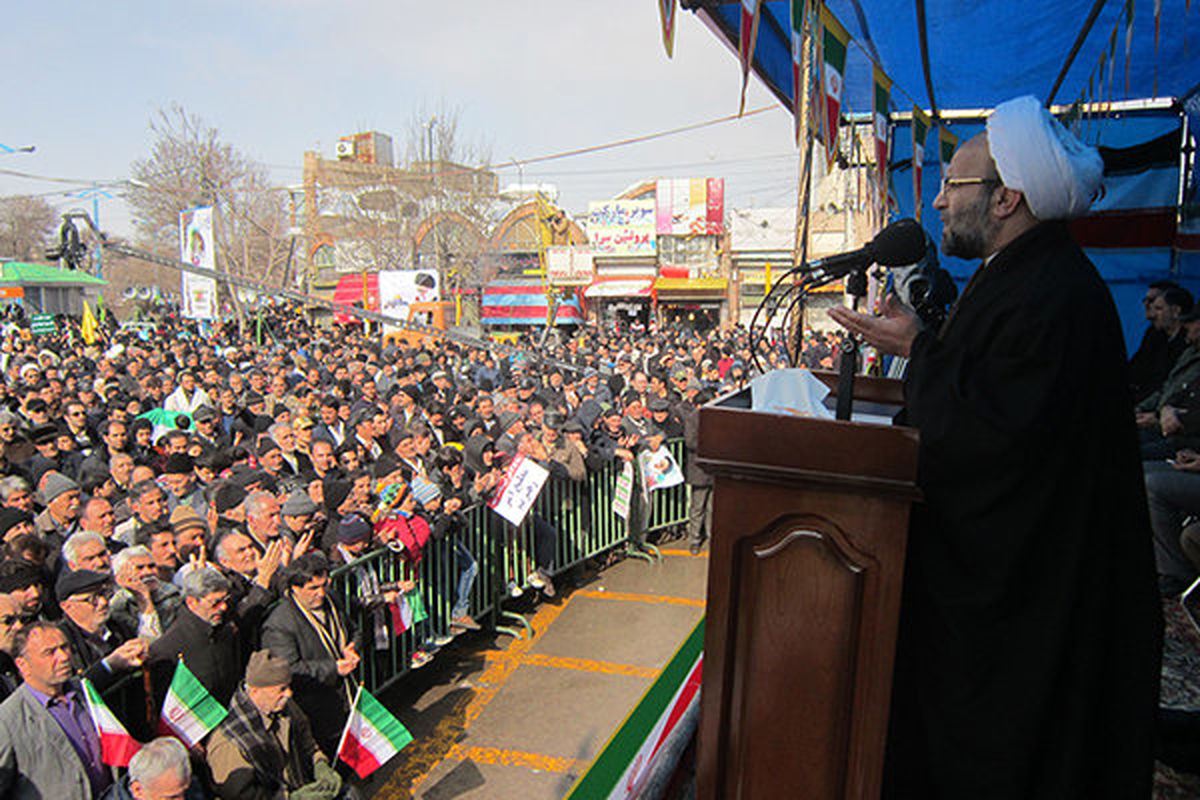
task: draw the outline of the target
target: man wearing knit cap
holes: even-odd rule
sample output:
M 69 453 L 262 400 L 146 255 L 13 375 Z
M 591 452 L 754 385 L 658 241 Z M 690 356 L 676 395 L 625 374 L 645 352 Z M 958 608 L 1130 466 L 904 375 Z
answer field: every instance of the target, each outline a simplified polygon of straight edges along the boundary
M 58 558 L 58 552 L 68 537 L 78 530 L 78 519 L 81 508 L 81 494 L 78 484 L 67 476 L 55 471 L 46 474 L 42 482 L 41 494 L 45 509 L 34 518 L 35 531 L 45 538 L 51 553 L 48 565 L 53 567 Z
M 332 563 L 351 563 L 364 553 L 370 546 L 372 534 L 371 524 L 360 514 L 349 514 L 342 518 L 338 525 L 337 542 L 330 554 Z
M 292 676 L 288 661 L 265 650 L 252 653 L 247 666 L 244 684 L 234 695 L 227 716 L 213 732 L 207 744 L 207 759 L 218 798 L 229 800 L 287 797 L 297 800 L 333 800 L 341 790 L 341 779 L 314 741 L 308 719 L 292 698 L 291 686 Z
M 1098 153 L 1075 139 L 1030 96 L 999 105 L 982 132 L 954 153 L 934 204 L 942 216 L 944 253 L 982 261 L 940 330 L 922 329 L 915 315 L 890 297 L 878 319 L 838 308 L 830 316 L 883 351 L 911 358 L 906 383 L 906 423 L 920 430 L 918 481 L 925 499 L 913 508 L 894 682 L 885 797 L 994 797 L 998 798 L 1147 797 L 1150 791 L 1162 624 L 1120 324 L 1107 288 L 1070 234 L 1064 220 L 1085 213 L 1100 184 L 1103 166 Z

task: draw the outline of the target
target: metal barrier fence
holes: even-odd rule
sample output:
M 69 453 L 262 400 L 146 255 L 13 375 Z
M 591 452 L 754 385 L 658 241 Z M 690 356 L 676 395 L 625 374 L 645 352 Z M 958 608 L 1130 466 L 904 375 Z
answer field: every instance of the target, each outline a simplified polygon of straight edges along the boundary
M 514 527 L 482 504 L 465 510 L 466 525 L 456 536 L 477 564 L 478 573 L 471 588 L 466 613 L 486 626 L 519 637 L 528 626 L 523 617 L 503 610 L 504 599 L 526 592 L 539 561 L 553 579 L 587 561 L 624 545 L 631 545 L 630 554 L 641 554 L 644 534 L 683 526 L 687 521 L 689 489 L 686 483 L 652 492 L 648 504 L 642 508 L 636 478 L 629 522 L 614 514 L 612 507 L 621 461 L 592 472 L 581 482 L 550 478 L 522 526 Z M 454 538 L 428 541 L 419 564 L 414 565 L 402 554 L 384 546 L 330 572 L 329 592 L 361 633 L 359 679 L 370 692 L 380 692 L 409 673 L 414 650 L 436 646 L 437 639 L 448 636 L 461 570 L 466 566 L 456 553 Z M 364 606 L 362 598 L 371 593 L 367 584 L 386 584 L 415 577 L 428 618 L 397 635 L 388 608 Z M 143 679 L 139 672 L 113 686 L 105 695 L 107 703 L 134 735 L 151 729 Z M 666 443 L 682 468 L 685 456 L 682 439 Z
M 482 505 L 466 509 L 467 525 L 458 535 L 479 568 L 466 612 L 484 625 L 519 637 L 527 625 L 522 617 L 503 610 L 504 598 L 525 593 L 540 562 L 553 579 L 587 561 L 629 543 L 640 543 L 645 533 L 683 526 L 687 521 L 689 487 L 685 484 L 652 492 L 647 507 L 639 510 L 636 498 L 628 522 L 613 513 L 612 502 L 622 463 L 615 462 L 593 471 L 581 482 L 550 478 L 523 524 L 516 528 Z M 429 542 L 417 570 L 418 586 L 430 619 L 397 636 L 388 622 L 386 646 L 363 658 L 358 676 L 370 692 L 382 690 L 408 673 L 414 649 L 448 634 L 461 565 L 455 555 L 453 541 Z M 371 648 L 377 612 L 361 607 L 363 571 L 370 570 L 384 583 L 410 575 L 404 556 L 383 547 L 331 572 L 330 590 L 364 633 L 364 651 Z M 685 457 L 682 439 L 666 443 L 682 467 Z

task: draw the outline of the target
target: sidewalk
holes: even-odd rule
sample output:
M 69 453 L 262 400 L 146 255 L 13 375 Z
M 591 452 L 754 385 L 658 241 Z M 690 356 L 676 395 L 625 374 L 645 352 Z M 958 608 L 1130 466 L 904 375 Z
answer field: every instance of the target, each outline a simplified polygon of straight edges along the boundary
M 412 675 L 381 699 L 413 733 L 416 740 L 375 777 L 368 788 L 377 800 L 473 798 L 551 800 L 562 798 L 598 753 L 703 614 L 708 553 L 696 557 L 674 542 L 657 565 L 629 558 L 600 573 L 587 576 L 578 588 L 561 594 L 556 603 L 543 603 L 529 619 L 535 631 L 532 638 L 518 640 L 486 633 L 462 638 L 443 650 L 434 663 Z

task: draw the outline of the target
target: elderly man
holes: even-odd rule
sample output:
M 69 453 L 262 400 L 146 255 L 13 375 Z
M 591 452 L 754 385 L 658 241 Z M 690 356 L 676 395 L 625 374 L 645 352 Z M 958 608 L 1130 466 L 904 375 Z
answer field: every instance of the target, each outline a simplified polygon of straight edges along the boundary
M 240 678 L 240 662 L 238 658 L 237 631 L 227 622 L 230 594 L 230 581 L 212 566 L 191 571 L 183 580 L 184 607 L 171 625 L 150 647 L 148 658 L 157 705 L 161 705 L 172 679 L 177 661 L 181 659 L 212 696 L 227 706 Z
M 63 571 L 56 583 L 55 591 L 63 616 L 60 627 L 68 642 L 71 668 L 74 674 L 87 677 L 101 689 L 112 684 L 119 674 L 142 666 L 147 650 L 147 641 L 136 637 L 136 631 L 109 617 L 113 583 L 111 575 L 89 570 L 79 570 L 72 572 Z
M 919 483 L 925 499 L 914 508 L 897 653 L 885 794 L 900 798 L 990 797 L 994 798 L 1147 797 L 1150 791 L 1162 624 L 1120 327 L 1111 296 L 1061 220 L 1085 212 L 1101 180 L 1102 160 L 1054 121 L 1033 97 L 999 105 L 982 132 L 955 152 L 934 205 L 942 215 L 944 253 L 983 261 L 940 330 L 922 330 L 916 317 L 890 298 L 879 319 L 838 308 L 830 316 L 882 350 L 911 358 L 905 389 L 907 423 L 920 430 Z
M 63 631 L 52 623 L 36 622 L 16 635 L 14 643 L 15 662 L 25 682 L 0 705 L 0 796 L 19 799 L 89 800 L 100 795 L 111 783 L 111 772 L 102 762 L 99 735 L 88 711 L 81 687 L 73 678 L 70 649 Z
M 62 546 L 62 557 L 65 569 L 72 570 L 86 569 L 112 574 L 112 560 L 105 539 L 97 533 L 81 531 L 70 536 Z
M 265 621 L 262 634 L 263 646 L 288 661 L 294 676 L 296 700 L 312 722 L 314 736 L 326 755 L 333 756 L 357 686 L 353 674 L 360 660 L 346 614 L 327 596 L 329 566 L 323 554 L 313 553 L 295 559 L 287 573 L 287 594 Z
M 78 520 L 81 507 L 81 493 L 78 485 L 75 481 L 60 473 L 52 471 L 44 475 L 41 492 L 46 508 L 36 516 L 34 522 L 35 530 L 46 539 L 52 550 L 52 562 L 57 559 L 57 551 L 71 534 L 78 530 Z
M 237 531 L 226 531 L 217 538 L 214 548 L 214 556 L 222 572 L 230 582 L 232 617 L 236 622 L 242 647 L 242 661 L 257 646 L 261 624 L 267 611 L 278 597 L 273 581 L 286 553 L 282 541 L 272 542 L 261 557 L 249 536 Z
M 153 740 L 146 744 L 131 758 L 126 775 L 109 789 L 103 800 L 180 800 L 194 796 L 191 791 L 193 779 L 190 760 L 187 750 L 179 740 L 173 737 L 165 736 Z
M 292 699 L 292 673 L 285 659 L 263 650 L 254 653 L 249 660 L 243 686 L 234 694 L 228 715 L 212 733 L 207 746 L 207 759 L 217 796 L 223 800 L 269 800 L 287 796 L 309 800 L 332 800 L 340 793 L 342 781 L 314 740 L 308 720 L 302 710 Z
M 113 557 L 113 569 L 118 588 L 111 601 L 110 617 L 126 629 L 136 631 L 137 636 L 151 642 L 158 638 L 173 622 L 183 603 L 180 589 L 171 583 L 159 581 L 153 557 L 149 549 L 140 544 L 124 549 Z

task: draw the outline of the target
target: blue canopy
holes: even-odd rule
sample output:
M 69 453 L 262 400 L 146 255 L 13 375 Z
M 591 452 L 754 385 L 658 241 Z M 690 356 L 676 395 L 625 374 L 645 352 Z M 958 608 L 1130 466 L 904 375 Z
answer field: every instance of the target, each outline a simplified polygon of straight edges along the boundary
M 1200 296 L 1200 213 L 1195 213 L 1197 180 L 1180 181 L 1185 117 L 1190 117 L 1193 137 L 1200 119 L 1200 44 L 1200 7 L 1189 12 L 1185 0 L 1163 0 L 1156 30 L 1153 1 L 1105 0 L 1029 4 L 1004 1 L 830 0 L 825 4 L 849 32 L 842 113 L 867 114 L 872 110 L 872 67 L 877 64 L 893 81 L 891 93 L 892 135 L 889 176 L 900 216 L 914 215 L 912 136 L 907 114 L 916 105 L 927 111 L 984 110 L 1025 93 L 1066 106 L 1078 100 L 1116 102 L 1162 96 L 1174 100 L 1090 118 L 1079 129 L 1086 142 L 1100 147 L 1106 163 L 1104 193 L 1086 219 L 1075 222 L 1074 233 L 1109 285 L 1122 317 L 1128 346 L 1134 348 L 1145 326 L 1140 299 L 1148 282 L 1170 277 Z M 792 108 L 793 74 L 790 1 L 763 2 L 752 69 L 786 107 Z M 737 54 L 741 5 L 737 2 L 690 0 L 697 14 Z M 932 203 L 940 176 L 936 131 L 926 141 L 921 202 L 923 223 L 936 237 L 940 227 Z M 983 115 L 957 114 L 942 122 L 961 142 L 983 129 Z M 943 257 L 943 264 L 961 285 L 977 265 Z
M 851 35 L 845 74 L 845 105 L 854 112 L 871 110 L 872 60 L 893 80 L 893 109 L 907 111 L 915 104 L 925 109 L 986 108 L 1025 93 L 1046 101 L 1093 9 L 1100 8 L 1052 101 L 1067 104 L 1077 100 L 1097 71 L 1101 54 L 1110 50 L 1116 30 L 1116 70 L 1110 98 L 1106 76 L 1103 98 L 1115 100 L 1186 95 L 1200 80 L 1200 4 L 1188 11 L 1187 0 L 1162 0 L 1157 36 L 1152 0 L 1062 0 L 1052 3 L 1016 3 L 1009 0 L 829 0 L 826 4 Z M 791 1 L 771 0 L 762 3 L 762 13 L 754 57 L 754 70 L 785 106 L 792 107 Z M 740 3 L 709 0 L 683 0 L 737 52 Z M 1132 9 L 1133 24 L 1127 89 L 1125 75 L 1126 8 Z M 923 66 L 919 9 L 923 9 L 928 58 L 928 83 Z

